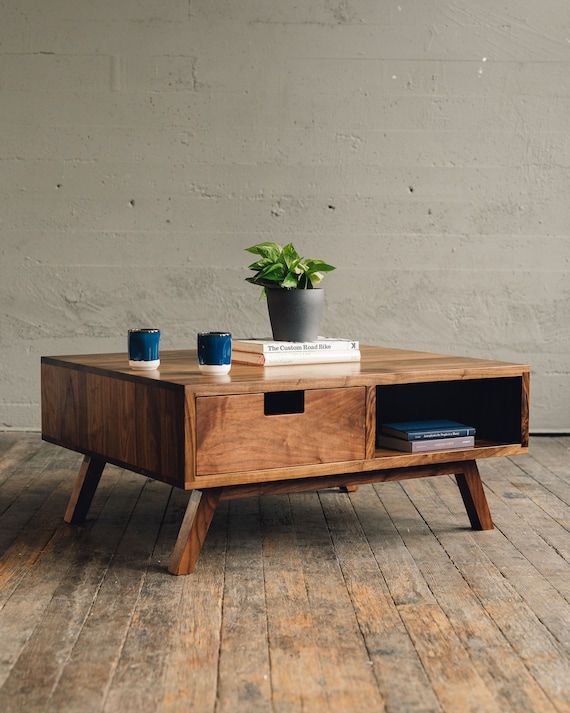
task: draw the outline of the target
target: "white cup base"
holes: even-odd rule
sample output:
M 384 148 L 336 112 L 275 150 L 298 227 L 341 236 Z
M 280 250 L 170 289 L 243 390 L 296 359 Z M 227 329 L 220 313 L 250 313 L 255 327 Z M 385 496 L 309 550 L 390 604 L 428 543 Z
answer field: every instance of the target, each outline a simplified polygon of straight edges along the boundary
M 158 368 L 160 364 L 160 359 L 146 361 L 142 360 L 129 360 L 129 367 L 133 369 L 142 370 L 154 370 Z
M 198 364 L 199 368 L 203 373 L 210 374 L 228 374 L 231 368 L 231 362 L 230 364 L 214 365 Z

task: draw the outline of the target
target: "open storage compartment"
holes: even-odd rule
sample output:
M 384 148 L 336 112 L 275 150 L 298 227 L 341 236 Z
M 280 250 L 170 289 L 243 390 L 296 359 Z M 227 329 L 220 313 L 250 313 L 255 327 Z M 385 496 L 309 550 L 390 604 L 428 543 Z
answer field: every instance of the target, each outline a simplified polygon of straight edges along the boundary
M 376 438 L 380 432 L 384 423 L 436 419 L 450 419 L 476 428 L 475 448 L 510 444 L 527 445 L 526 438 L 523 390 L 522 376 L 449 381 L 427 382 L 377 386 L 376 413 Z M 397 451 L 376 447 L 376 457 L 393 456 Z

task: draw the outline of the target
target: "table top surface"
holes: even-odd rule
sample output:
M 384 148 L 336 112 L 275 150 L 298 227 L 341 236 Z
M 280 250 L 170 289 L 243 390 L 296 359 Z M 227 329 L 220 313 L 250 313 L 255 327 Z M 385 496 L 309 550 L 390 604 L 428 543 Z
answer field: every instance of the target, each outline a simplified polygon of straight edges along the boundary
M 229 374 L 223 376 L 203 374 L 198 367 L 195 350 L 161 351 L 161 363 L 158 370 L 142 371 L 129 368 L 127 353 L 42 357 L 42 363 L 66 367 L 128 380 L 140 381 L 153 380 L 172 388 L 189 387 L 200 393 L 222 393 L 234 390 L 249 391 L 255 389 L 276 390 L 280 385 L 297 388 L 406 383 L 511 376 L 518 376 L 529 371 L 528 365 L 475 358 L 439 354 L 386 347 L 361 345 L 361 362 L 353 362 L 261 367 L 234 363 Z

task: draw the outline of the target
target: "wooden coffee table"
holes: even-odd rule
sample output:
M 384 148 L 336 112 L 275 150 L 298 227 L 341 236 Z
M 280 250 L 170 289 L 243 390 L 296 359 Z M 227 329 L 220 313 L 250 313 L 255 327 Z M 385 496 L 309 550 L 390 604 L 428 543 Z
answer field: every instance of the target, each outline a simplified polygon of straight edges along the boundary
M 310 491 L 338 486 L 350 491 L 361 484 L 449 474 L 454 474 L 473 529 L 491 529 L 493 525 L 475 459 L 520 454 L 528 451 L 529 367 L 524 365 L 379 347 L 362 347 L 362 363 L 261 367 L 234 364 L 229 376 L 205 376 L 198 370 L 195 351 L 163 351 L 159 371 L 139 372 L 129 368 L 126 354 L 42 357 L 42 439 L 85 454 L 65 515 L 66 522 L 77 523 L 85 518 L 106 462 L 192 492 L 169 565 L 169 572 L 182 575 L 193 572 L 217 504 L 223 500 L 268 494 Z M 376 447 L 376 435 L 383 422 L 447 417 L 477 427 L 476 447 L 463 450 L 410 454 Z

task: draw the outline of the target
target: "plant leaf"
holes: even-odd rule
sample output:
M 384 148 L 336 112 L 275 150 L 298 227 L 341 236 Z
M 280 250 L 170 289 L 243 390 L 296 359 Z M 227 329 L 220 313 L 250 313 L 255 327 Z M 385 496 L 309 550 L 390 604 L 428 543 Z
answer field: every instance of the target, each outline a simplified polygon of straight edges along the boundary
M 255 270 L 260 270 L 262 269 L 273 262 L 271 259 L 267 258 L 263 258 L 248 266 L 248 269 Z
M 301 259 L 299 255 L 291 242 L 283 248 L 282 253 L 283 258 L 288 268 L 291 268 L 293 262 Z
M 270 259 L 274 261 L 278 259 L 282 249 L 280 245 L 274 242 L 266 241 L 247 248 L 245 250 L 254 254 L 260 255 L 264 258 Z
M 296 288 L 298 284 L 298 279 L 295 273 L 289 272 L 286 276 L 281 283 L 281 287 L 286 288 Z
M 289 243 L 282 247 L 277 243 L 270 241 L 266 241 L 247 248 L 245 250 L 260 257 L 247 268 L 256 272 L 253 276 L 244 279 L 249 282 L 261 286 L 264 290 L 277 287 L 285 289 L 299 288 L 304 289 L 311 289 L 322 281 L 324 273 L 332 271 L 335 267 L 321 260 L 315 259 L 306 259 L 300 256 L 293 244 Z
M 275 282 L 279 282 L 286 276 L 287 272 L 283 265 L 276 263 L 278 264 L 272 264 L 263 269 L 259 274 L 257 278 Z
M 306 263 L 309 269 L 309 272 L 313 273 L 317 271 L 324 272 L 328 272 L 332 271 L 336 269 L 336 267 L 326 263 L 324 261 L 316 259 L 306 260 Z

